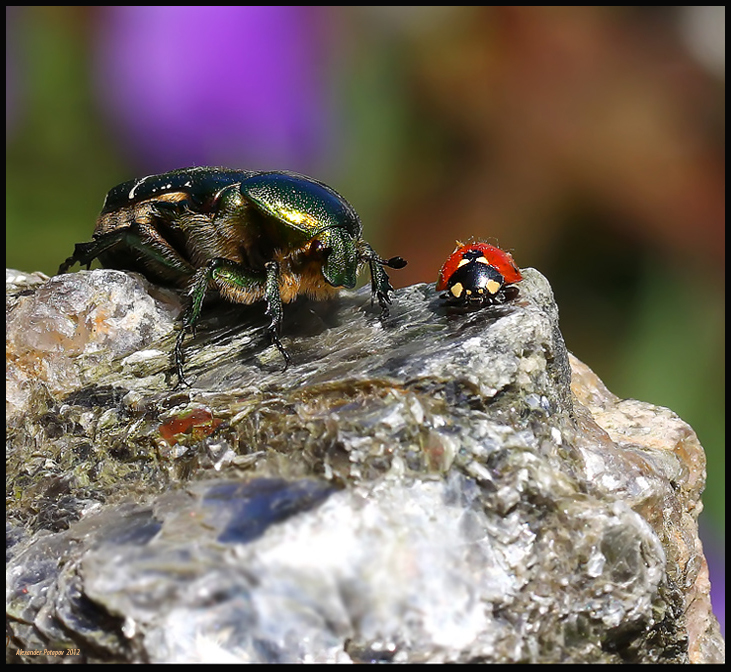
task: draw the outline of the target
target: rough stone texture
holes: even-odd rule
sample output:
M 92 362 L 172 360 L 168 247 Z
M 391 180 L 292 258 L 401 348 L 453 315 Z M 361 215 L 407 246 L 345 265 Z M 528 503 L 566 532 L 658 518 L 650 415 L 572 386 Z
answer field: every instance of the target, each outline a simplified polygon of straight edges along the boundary
M 170 389 L 178 298 L 132 274 L 110 271 L 82 272 L 54 278 L 7 272 L 7 613 L 12 637 L 7 659 L 58 660 L 49 650 L 79 649 L 70 661 L 541 662 L 720 662 L 725 647 L 710 607 L 707 570 L 696 529 L 705 477 L 704 453 L 693 431 L 669 410 L 613 396 L 587 367 L 566 352 L 550 287 L 541 274 L 527 268 L 518 298 L 509 305 L 472 312 L 449 312 L 429 284 L 398 290 L 390 317 L 381 322 L 365 288 L 328 303 L 299 302 L 285 307 L 283 340 L 294 361 L 284 372 L 280 354 L 266 343 L 263 307 L 209 307 L 196 339 L 186 340 L 186 370 L 192 389 Z

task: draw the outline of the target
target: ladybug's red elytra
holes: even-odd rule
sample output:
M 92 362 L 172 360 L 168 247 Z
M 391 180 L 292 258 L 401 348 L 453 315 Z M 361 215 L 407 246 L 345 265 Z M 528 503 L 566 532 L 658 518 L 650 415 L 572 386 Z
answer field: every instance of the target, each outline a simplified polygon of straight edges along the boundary
M 492 245 L 480 242 L 464 244 L 457 240 L 457 246 L 441 268 L 436 287 L 437 291 L 447 290 L 445 296 L 450 304 L 479 307 L 503 303 L 517 295 L 517 289 L 511 286 L 522 280 L 522 275 L 510 254 Z

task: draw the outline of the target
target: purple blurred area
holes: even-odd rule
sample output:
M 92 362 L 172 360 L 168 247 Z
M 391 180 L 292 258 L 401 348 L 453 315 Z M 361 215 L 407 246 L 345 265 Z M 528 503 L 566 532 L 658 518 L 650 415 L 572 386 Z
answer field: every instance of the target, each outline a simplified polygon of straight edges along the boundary
M 204 7 L 200 6 L 115 6 L 102 8 L 96 40 L 95 77 L 100 102 L 110 121 L 110 132 L 120 135 L 121 145 L 132 161 L 159 172 L 187 165 L 245 165 L 260 168 L 286 167 L 304 169 L 321 163 L 329 147 L 333 127 L 331 94 L 327 66 L 327 34 L 321 24 L 320 11 L 315 7 L 245 6 Z
M 702 516 L 700 528 L 700 536 L 703 542 L 704 550 L 709 570 L 709 577 L 711 584 L 711 601 L 713 612 L 719 621 L 721 632 L 725 636 L 725 540 L 723 536 L 719 536 L 712 526 L 704 523 Z

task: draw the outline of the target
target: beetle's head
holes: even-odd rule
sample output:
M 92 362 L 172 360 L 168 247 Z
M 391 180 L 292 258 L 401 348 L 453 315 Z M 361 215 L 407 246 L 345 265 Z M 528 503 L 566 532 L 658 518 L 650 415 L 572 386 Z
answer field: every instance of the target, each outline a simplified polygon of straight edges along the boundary
M 315 249 L 322 259 L 322 274 L 327 283 L 335 287 L 353 288 L 356 284 L 358 268 L 360 263 L 356 241 L 350 233 L 339 227 L 335 226 L 320 232 L 310 244 L 310 248 Z
M 368 263 L 371 269 L 372 283 L 377 287 L 377 291 L 386 292 L 392 289 L 388 283 L 388 277 L 384 272 L 376 269 L 381 266 L 397 269 L 403 268 L 408 263 L 400 257 L 393 257 L 389 259 L 384 259 L 377 255 L 367 242 L 360 238 L 356 240 L 346 232 L 336 227 L 320 234 L 310 242 L 310 254 L 320 255 L 322 259 L 322 273 L 326 281 L 333 286 L 351 289 L 356 285 L 357 271 L 362 263 Z
M 354 288 L 356 283 L 358 267 L 363 262 L 368 262 L 372 269 L 377 265 L 401 268 L 406 263 L 399 257 L 384 261 L 362 239 L 362 225 L 354 208 L 332 188 L 316 180 L 297 173 L 280 171 L 255 173 L 243 180 L 240 185 L 241 195 L 277 225 L 276 238 L 296 249 L 309 240 L 309 254 L 322 258 L 322 274 L 327 283 L 335 287 Z M 386 279 L 379 284 L 385 285 Z

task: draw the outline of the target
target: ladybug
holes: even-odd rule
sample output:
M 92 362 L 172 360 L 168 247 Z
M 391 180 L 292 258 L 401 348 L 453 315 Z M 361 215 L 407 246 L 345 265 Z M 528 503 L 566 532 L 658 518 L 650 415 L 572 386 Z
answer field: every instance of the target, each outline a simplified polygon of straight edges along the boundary
M 436 287 L 437 291 L 447 290 L 444 296 L 451 305 L 479 307 L 503 303 L 517 296 L 518 290 L 513 285 L 522 280 L 522 276 L 511 255 L 497 247 L 481 242 L 463 244 L 457 240 L 457 246 L 442 266 Z

